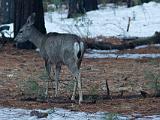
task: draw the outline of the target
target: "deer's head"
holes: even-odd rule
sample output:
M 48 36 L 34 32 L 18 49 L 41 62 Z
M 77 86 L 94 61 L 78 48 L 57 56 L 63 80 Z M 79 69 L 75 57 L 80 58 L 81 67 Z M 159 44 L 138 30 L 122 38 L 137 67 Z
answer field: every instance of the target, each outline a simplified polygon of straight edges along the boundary
M 35 22 L 35 15 L 37 14 L 33 13 L 32 14 L 32 15 L 28 17 L 27 21 L 22 27 L 19 31 L 17 35 L 14 40 L 17 42 L 24 42 L 28 40 L 29 40 L 29 36 L 31 35 L 32 30 L 31 30 L 33 25 Z

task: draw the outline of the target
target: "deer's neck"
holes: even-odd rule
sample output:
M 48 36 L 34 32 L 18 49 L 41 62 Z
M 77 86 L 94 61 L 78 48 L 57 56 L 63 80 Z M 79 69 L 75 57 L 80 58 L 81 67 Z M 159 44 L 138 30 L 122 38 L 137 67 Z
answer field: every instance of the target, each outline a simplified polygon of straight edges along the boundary
M 29 39 L 37 48 L 41 48 L 41 45 L 45 36 L 45 35 L 40 32 L 34 27 L 32 27 L 30 39 Z

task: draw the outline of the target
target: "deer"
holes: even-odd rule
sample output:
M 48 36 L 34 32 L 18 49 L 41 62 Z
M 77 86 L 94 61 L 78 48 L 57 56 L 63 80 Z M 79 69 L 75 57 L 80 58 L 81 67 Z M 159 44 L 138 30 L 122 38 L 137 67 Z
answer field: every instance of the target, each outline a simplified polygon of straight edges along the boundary
M 66 65 L 69 70 L 74 78 L 74 85 L 71 100 L 75 101 L 75 97 L 77 89 L 77 83 L 78 83 L 79 103 L 80 105 L 83 100 L 82 89 L 82 84 L 80 71 L 80 67 L 84 53 L 85 49 L 85 44 L 83 40 L 78 36 L 73 34 L 65 33 L 54 33 L 43 34 L 34 26 L 36 13 L 32 13 L 28 18 L 27 21 L 22 27 L 19 31 L 14 40 L 17 42 L 24 42 L 28 40 L 34 44 L 40 50 L 40 54 L 43 59 L 45 64 L 45 68 L 47 72 L 49 79 L 51 79 L 50 73 L 51 74 L 52 65 L 54 65 L 55 66 L 53 72 L 54 70 L 55 88 L 55 97 L 57 97 L 58 93 L 58 84 L 61 68 L 62 65 Z M 48 94 L 48 88 L 49 82 L 47 82 L 46 89 L 46 93 L 45 91 L 46 97 Z

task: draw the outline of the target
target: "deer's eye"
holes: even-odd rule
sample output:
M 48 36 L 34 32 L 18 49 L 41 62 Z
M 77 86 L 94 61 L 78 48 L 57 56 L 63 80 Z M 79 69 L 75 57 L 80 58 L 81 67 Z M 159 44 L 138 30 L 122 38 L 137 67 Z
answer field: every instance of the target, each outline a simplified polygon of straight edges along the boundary
M 22 33 L 24 31 L 19 31 L 19 33 Z

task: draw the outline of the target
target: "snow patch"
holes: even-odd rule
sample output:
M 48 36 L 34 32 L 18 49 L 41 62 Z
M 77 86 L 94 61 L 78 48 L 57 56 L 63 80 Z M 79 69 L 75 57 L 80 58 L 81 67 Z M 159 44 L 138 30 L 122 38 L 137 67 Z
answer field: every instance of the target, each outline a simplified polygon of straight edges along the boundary
M 83 55 L 85 56 L 83 57 L 88 58 L 120 58 L 131 59 L 135 59 L 150 58 L 160 58 L 160 54 L 109 54 L 111 53 L 107 54 L 95 53 L 89 54 L 87 53 Z
M 131 118 L 137 120 L 148 120 L 152 119 L 153 120 L 158 120 L 160 119 L 160 115 L 146 116 L 138 118 L 133 118 L 132 115 L 125 115 L 127 116 L 117 114 L 113 114 L 106 112 L 86 113 L 88 112 L 76 112 L 68 110 L 57 108 L 52 109 L 54 110 L 49 109 L 45 110 L 36 110 L 38 111 L 46 113 L 48 113 L 48 114 L 47 118 L 38 118 L 35 116 L 30 116 L 31 111 L 34 111 L 32 110 L 20 109 L 10 108 L 6 108 L 0 107 L 0 120 L 23 120 L 40 120 L 38 119 L 45 120 L 101 120 L 108 119 L 112 117 L 112 119 L 125 120 L 129 120 Z
M 67 19 L 67 11 L 61 12 L 62 13 L 57 12 L 47 13 L 45 15 L 45 20 L 47 31 L 48 32 L 57 32 L 64 33 L 62 32 L 76 34 L 83 37 L 89 36 L 88 37 L 104 36 L 131 37 L 137 36 L 138 37 L 143 37 L 152 36 L 156 31 L 160 31 L 160 16 L 159 12 L 160 8 L 160 3 L 151 2 L 136 6 L 129 8 L 125 6 L 119 6 L 116 8 L 112 5 L 108 5 L 98 10 L 87 12 L 85 16 L 80 17 L 72 19 L 73 18 Z M 129 17 L 131 18 L 130 28 L 128 32 L 127 33 L 127 28 Z M 50 19 L 52 19 L 52 23 L 51 21 Z
M 84 16 L 76 18 L 72 18 L 68 19 L 67 18 L 68 11 L 67 10 L 51 12 L 46 12 L 45 15 L 45 24 L 47 31 L 47 33 L 50 32 L 69 33 L 76 34 L 82 37 L 89 37 L 106 36 L 127 37 L 146 37 L 154 35 L 155 31 L 160 31 L 160 16 L 159 12 L 160 8 L 160 3 L 150 2 L 149 3 L 145 3 L 142 5 L 135 6 L 130 8 L 128 8 L 125 6 L 121 6 L 115 7 L 113 4 L 107 5 L 104 7 L 100 7 L 100 9 L 98 10 L 87 12 Z M 13 24 L 7 24 L 10 26 L 10 30 L 6 32 L 5 36 L 9 37 L 13 37 Z M 127 31 L 127 27 L 129 18 L 131 18 L 130 27 L 128 33 Z

